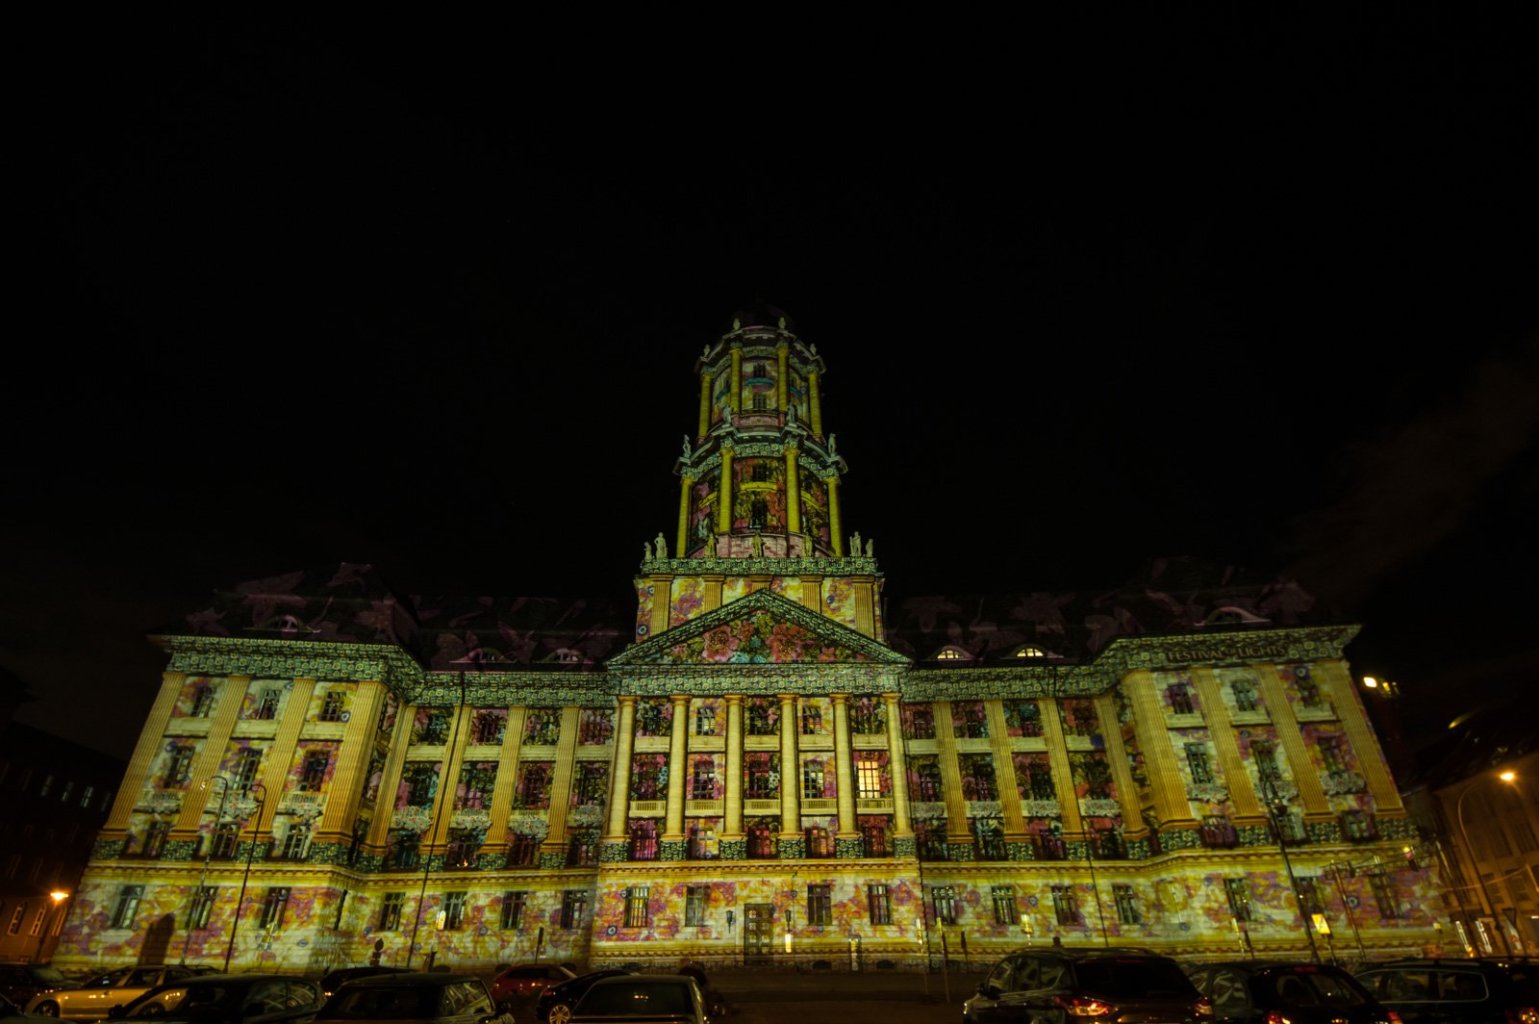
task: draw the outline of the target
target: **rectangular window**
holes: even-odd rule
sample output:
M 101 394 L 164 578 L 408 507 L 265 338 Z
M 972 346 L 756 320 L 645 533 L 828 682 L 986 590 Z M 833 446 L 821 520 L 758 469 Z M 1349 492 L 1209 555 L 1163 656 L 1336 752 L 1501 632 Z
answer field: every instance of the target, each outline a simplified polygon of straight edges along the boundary
M 521 927 L 522 918 L 527 904 L 527 891 L 506 891 L 503 895 L 501 907 L 500 926 L 503 930 L 515 930 Z
M 467 893 L 463 891 L 445 892 L 442 929 L 454 931 L 460 930 L 463 925 Z
M 1079 911 L 1077 899 L 1077 895 L 1071 886 L 1063 884 L 1058 884 L 1051 887 L 1051 894 L 1056 923 L 1060 925 L 1073 925 L 1079 923 Z
M 699 706 L 696 711 L 695 734 L 699 736 L 714 736 L 716 732 L 716 705 L 707 703 Z
M 887 885 L 883 884 L 869 884 L 867 888 L 869 915 L 871 925 L 890 925 L 892 921 L 891 895 Z
M 234 770 L 236 788 L 241 791 L 248 791 L 255 785 L 262 760 L 262 750 L 253 748 L 243 748 L 238 753 Z
M 1346 770 L 1343 737 L 1328 735 L 1319 737 L 1317 745 L 1320 755 L 1322 765 L 1328 774 L 1337 774 Z
M 388 892 L 383 895 L 377 930 L 382 931 L 399 931 L 404 900 L 404 893 L 398 892 Z
M 1395 919 L 1399 917 L 1399 904 L 1395 885 L 1389 874 L 1376 872 L 1368 876 L 1369 885 L 1381 918 L 1386 919 Z
M 1320 896 L 1318 879 L 1309 877 L 1298 877 L 1296 881 L 1296 889 L 1302 912 L 1306 915 L 1324 912 Z
M 1188 743 L 1184 745 L 1185 753 L 1191 776 L 1192 782 L 1198 784 L 1211 784 L 1214 780 L 1208 750 L 1204 744 L 1198 743 Z
M 1308 666 L 1301 666 L 1294 671 L 1295 682 L 1302 706 L 1311 708 L 1318 707 L 1322 704 L 1321 696 L 1318 685 L 1313 679 Z
M 1167 687 L 1166 693 L 1169 701 L 1172 713 L 1179 715 L 1191 715 L 1195 713 L 1195 709 L 1192 699 L 1192 693 L 1190 685 L 1185 683 L 1179 683 Z
M 821 760 L 810 760 L 803 765 L 802 774 L 802 795 L 804 799 L 821 799 L 824 795 L 825 770 Z
M 828 884 L 812 884 L 808 886 L 807 903 L 807 917 L 809 925 L 820 926 L 826 926 L 832 924 L 832 886 Z
M 1282 777 L 1276 755 L 1276 744 L 1269 740 L 1253 740 L 1250 746 L 1252 760 L 1255 764 L 1258 778 L 1263 783 L 1262 790 L 1267 790 L 1267 784 L 1274 784 L 1281 781 Z
M 199 887 L 194 894 L 189 906 L 187 922 L 187 927 L 191 930 L 200 930 L 207 927 L 217 894 L 217 887 L 205 885 Z
M 34 915 L 29 930 L 29 936 L 38 936 L 41 934 L 46 912 L 45 908 L 39 908 Z
M 702 926 L 706 924 L 705 916 L 709 893 L 709 885 L 689 885 L 686 890 L 685 926 Z
M 710 800 L 715 798 L 715 765 L 713 760 L 709 758 L 702 758 L 694 762 L 691 783 L 691 800 Z
M 1249 884 L 1246 878 L 1230 878 L 1224 880 L 1226 895 L 1232 916 L 1237 922 L 1249 922 L 1252 918 Z
M 345 721 L 344 714 L 346 706 L 346 695 L 344 691 L 338 690 L 328 690 L 323 699 L 323 705 L 319 715 L 319 720 L 325 722 L 338 722 Z
M 1231 685 L 1231 690 L 1237 712 L 1255 712 L 1258 708 L 1258 703 L 1255 685 L 1253 681 L 1247 679 L 1235 680 Z
M 581 806 L 603 804 L 607 795 L 607 784 L 608 766 L 602 763 L 582 762 L 577 765 L 577 775 L 574 796 L 574 805 Z
M 158 858 L 161 854 L 171 831 L 171 822 L 163 820 L 157 820 L 150 823 L 147 827 L 142 852 L 142 856 L 149 858 Z
M 1129 925 L 1141 924 L 1141 917 L 1139 912 L 1133 887 L 1129 884 L 1121 883 L 1114 883 L 1112 887 L 1114 902 L 1119 923 Z
M 1016 896 L 1014 886 L 992 886 L 992 899 L 994 922 L 999 925 L 1012 926 L 1017 922 Z
M 940 924 L 953 924 L 957 923 L 955 900 L 955 889 L 951 886 L 931 886 L 933 912 L 935 921 Z
M 89 807 L 92 798 L 94 794 L 94 787 L 90 785 L 86 785 L 83 789 L 80 801 L 80 807 L 85 808 Z
M 184 786 L 190 779 L 194 750 L 191 744 L 177 744 L 171 752 L 169 761 L 163 781 L 163 786 L 169 788 Z
M 285 834 L 279 857 L 286 860 L 303 860 L 307 855 L 310 838 L 310 825 L 295 822 L 290 824 Z
M 203 718 L 208 716 L 212 709 L 214 695 L 213 688 L 207 685 L 202 685 L 195 688 L 190 714 L 191 717 Z
M 857 798 L 862 799 L 877 799 L 882 797 L 882 782 L 881 759 L 877 753 L 867 751 L 857 752 L 855 761 L 857 788 Z
M 240 825 L 235 823 L 224 823 L 217 826 L 210 837 L 211 847 L 209 855 L 212 859 L 223 860 L 230 860 L 237 857 Z
M 322 789 L 330 762 L 330 754 L 326 751 L 313 750 L 306 752 L 298 788 L 301 792 L 317 792 Z
M 643 928 L 650 927 L 649 886 L 632 886 L 626 890 L 624 924 L 628 928 Z
M 259 923 L 259 927 L 266 929 L 278 929 L 282 927 L 286 909 L 290 894 L 290 887 L 272 887 L 267 890 L 262 907 Z
M 113 929 L 125 929 L 132 928 L 144 890 L 144 885 L 125 885 L 120 888 L 117 901 L 109 927 Z
M 22 923 L 25 917 L 26 903 L 22 902 L 17 904 L 14 908 L 6 930 L 6 935 L 16 935 L 20 933 Z
M 563 894 L 562 908 L 560 918 L 560 926 L 564 929 L 573 929 L 579 926 L 586 909 L 587 894 L 585 890 L 566 890 Z

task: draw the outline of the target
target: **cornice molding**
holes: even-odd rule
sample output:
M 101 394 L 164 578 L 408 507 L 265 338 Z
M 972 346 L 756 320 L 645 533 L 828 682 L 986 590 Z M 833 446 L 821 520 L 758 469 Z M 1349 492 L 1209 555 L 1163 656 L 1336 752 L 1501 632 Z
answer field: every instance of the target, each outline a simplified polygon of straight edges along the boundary
M 681 576 L 721 575 L 735 577 L 758 576 L 774 576 L 791 577 L 814 575 L 830 577 L 851 576 L 881 577 L 875 557 L 811 557 L 782 559 L 765 557 L 727 558 L 722 557 L 642 559 L 640 571 L 646 574 Z

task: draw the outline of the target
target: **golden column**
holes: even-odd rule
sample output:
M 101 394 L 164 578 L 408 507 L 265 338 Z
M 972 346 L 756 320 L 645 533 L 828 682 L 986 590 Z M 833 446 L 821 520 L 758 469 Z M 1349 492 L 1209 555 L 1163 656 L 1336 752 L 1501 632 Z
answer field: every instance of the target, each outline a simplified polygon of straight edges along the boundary
M 710 430 L 712 376 L 708 370 L 702 369 L 701 374 L 701 379 L 699 413 L 697 440 L 703 439 Z
M 545 853 L 564 853 L 566 846 L 565 838 L 567 809 L 569 805 L 573 777 L 576 773 L 576 757 L 581 709 L 573 704 L 562 708 L 560 731 L 556 754 L 556 768 L 547 815 L 547 834 L 541 850 Z
M 742 367 L 742 351 L 739 343 L 733 342 L 731 349 L 731 387 L 729 399 L 729 409 L 735 413 L 741 411 Z
M 671 697 L 672 709 L 669 758 L 669 767 L 664 840 L 683 840 L 683 835 L 685 783 L 687 775 L 686 742 L 689 713 L 689 696 L 675 694 Z
M 811 428 L 814 436 L 822 437 L 822 425 L 819 380 L 819 373 L 815 369 L 810 371 L 808 375 Z
M 1124 744 L 1115 701 L 1110 694 L 1102 694 L 1093 700 L 1100 723 L 1111 723 L 1112 727 L 1102 729 L 1106 753 L 1121 807 L 1124 834 L 1142 830 L 1141 806 L 1131 772 L 1128 754 Z
M 912 830 L 906 774 L 906 766 L 900 708 L 900 694 L 896 692 L 884 692 L 882 696 L 887 710 L 887 723 L 889 754 L 889 765 L 894 802 L 894 836 L 912 836 Z
M 783 340 L 777 343 L 777 411 L 782 414 L 786 412 L 787 404 L 788 352 L 789 344 Z
M 382 775 L 381 787 L 376 797 L 376 809 L 368 833 L 368 843 L 375 847 L 383 847 L 388 841 L 403 768 L 411 739 L 411 727 L 412 711 L 410 705 L 400 703 L 397 710 L 396 723 L 390 738 L 390 742 Z
M 726 778 L 724 782 L 725 812 L 723 839 L 739 840 L 743 838 L 742 819 L 743 779 L 743 742 L 742 709 L 743 696 L 739 694 L 727 694 L 725 700 L 727 705 Z
M 1193 667 L 1192 677 L 1199 700 L 1203 717 L 1208 727 L 1237 817 L 1261 816 L 1264 812 L 1257 798 L 1239 749 L 1232 722 L 1213 671 L 1206 667 Z
M 800 835 L 800 772 L 798 754 L 796 698 L 793 694 L 783 693 L 778 695 L 780 707 L 781 773 L 781 838 L 794 838 Z
M 1145 761 L 1145 773 L 1152 791 L 1154 812 L 1161 825 L 1176 821 L 1194 820 L 1178 758 L 1174 749 L 1163 706 L 1156 688 L 1152 670 L 1138 669 L 1124 677 L 1122 685 L 1133 707 L 1135 734 Z
M 944 802 L 947 814 L 947 843 L 970 843 L 972 838 L 961 779 L 951 705 L 950 701 L 936 701 L 933 705 L 936 724 L 936 739 Z
M 520 752 L 526 714 L 526 709 L 522 706 L 510 707 L 499 753 L 499 766 L 493 789 L 489 826 L 486 836 L 486 848 L 493 850 L 506 847 L 506 830 L 520 762 Z
M 145 783 L 163 746 L 165 734 L 186 680 L 186 673 L 168 671 L 163 673 L 162 685 L 137 743 L 122 783 L 117 792 L 112 809 L 102 832 L 127 830 L 134 808 L 143 794 Z M 244 687 L 239 687 L 240 693 L 234 700 L 238 710 L 244 695 Z M 249 677 L 230 677 L 229 684 L 234 688 L 237 678 L 249 681 Z M 220 703 L 229 699 L 225 696 Z
M 1343 726 L 1374 803 L 1376 812 L 1400 811 L 1404 809 L 1379 742 L 1367 718 L 1360 692 L 1349 673 L 1346 663 L 1340 660 L 1333 660 L 1315 665 L 1315 671 L 1324 670 L 1326 685 L 1323 689 L 1331 701 Z
M 1061 822 L 1065 837 L 1080 833 L 1083 828 L 1079 805 L 1068 754 L 1066 739 L 1063 729 L 1060 705 L 1054 698 L 1039 702 L 1040 711 L 1039 718 L 1043 727 L 1043 736 L 1050 762 L 1056 795 L 1061 809 Z
M 991 751 L 1006 840 L 1020 842 L 1026 839 L 1026 828 L 1018 789 L 1015 783 L 1015 773 L 1008 727 L 1001 700 L 987 700 L 985 704 Z
M 367 772 L 380 707 L 384 697 L 384 685 L 374 680 L 354 684 L 348 722 L 344 728 L 342 741 L 336 749 L 337 765 L 317 834 L 344 839 L 351 837 L 352 824 L 356 819 L 363 789 L 367 782 L 363 775 Z
M 288 698 L 285 702 L 274 740 L 263 759 L 261 774 L 267 797 L 263 804 L 258 831 L 270 831 L 274 817 L 285 795 L 287 777 L 292 764 L 299 736 L 305 723 L 316 681 L 312 678 L 295 678 Z
M 618 698 L 619 712 L 619 722 L 617 726 L 615 762 L 609 808 L 609 818 L 604 839 L 611 842 L 622 841 L 629 837 L 626 826 L 629 807 L 629 795 L 636 697 L 629 695 L 623 695 Z
M 834 713 L 835 743 L 837 778 L 837 796 L 839 825 L 836 839 L 858 839 L 860 835 L 857 827 L 855 797 L 856 781 L 854 776 L 848 718 L 848 705 L 849 695 L 845 693 L 833 693 L 831 697 Z
M 1301 804 L 1306 815 L 1331 816 L 1332 811 L 1309 753 L 1284 685 L 1274 665 L 1256 665 L 1255 669 L 1260 682 L 1263 699 L 1290 767 L 1290 774 L 1297 787 Z
M 799 479 L 798 466 L 799 449 L 793 444 L 787 446 L 785 452 L 787 529 L 789 533 L 796 534 L 801 532 Z
M 192 780 L 209 780 L 217 774 L 226 752 L 242 707 L 245 688 L 249 683 L 249 677 L 240 677 L 246 681 L 239 688 L 228 684 L 217 689 L 216 703 L 210 718 L 208 734 L 197 754 L 191 776 Z M 199 800 L 194 795 L 198 790 L 190 790 L 175 827 L 177 831 L 199 831 L 204 811 L 211 805 L 216 815 L 220 796 L 210 784 L 201 790 L 203 799 Z M 167 676 L 183 677 L 183 673 L 167 673 Z M 234 780 L 228 780 L 226 786 L 232 784 Z
M 836 556 L 842 556 L 844 552 L 844 540 L 842 528 L 842 520 L 838 495 L 839 478 L 836 473 L 826 478 L 829 506 L 829 519 L 832 547 Z
M 470 734 L 470 719 L 474 709 L 462 703 L 456 707 L 450 734 L 450 745 L 445 751 L 444 772 L 440 779 L 439 792 L 434 804 L 433 817 L 434 826 L 430 836 L 430 850 L 445 845 L 451 827 L 463 764 L 465 752 Z
M 686 557 L 686 546 L 688 539 L 688 527 L 691 492 L 696 479 L 691 475 L 685 472 L 681 477 L 681 487 L 675 550 L 676 557 L 681 558 Z
M 718 489 L 717 532 L 721 534 L 730 533 L 732 528 L 732 511 L 733 497 L 732 474 L 733 448 L 728 444 L 723 444 L 720 453 L 720 484 Z M 707 551 L 707 555 L 716 555 L 716 550 Z

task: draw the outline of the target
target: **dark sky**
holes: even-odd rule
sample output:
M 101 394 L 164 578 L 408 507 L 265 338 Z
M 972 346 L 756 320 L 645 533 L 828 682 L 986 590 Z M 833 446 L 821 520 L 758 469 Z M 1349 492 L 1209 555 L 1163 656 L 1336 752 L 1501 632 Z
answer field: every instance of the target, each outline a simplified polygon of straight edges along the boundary
M 126 756 L 163 667 L 144 635 L 204 606 L 215 586 L 343 561 L 374 563 L 401 591 L 627 596 L 644 540 L 673 527 L 678 495 L 670 467 L 697 414 L 693 359 L 745 303 L 780 306 L 826 358 L 825 419 L 847 461 L 846 527 L 874 540 L 890 593 L 1096 589 L 1132 578 L 1152 557 L 1185 555 L 1295 577 L 1364 631 L 1350 652 L 1356 667 L 1400 680 L 1413 731 L 1431 731 L 1469 702 L 1535 681 L 1539 660 L 1525 601 L 1539 556 L 1539 348 L 1534 287 L 1538 165 L 1527 16 L 1449 5 L 1221 23 L 1116 22 L 1060 28 L 917 24 L 844 34 L 703 24 L 645 35 L 406 25 L 337 31 L 168 23 L 40 34 L 16 67 L 28 84 L 8 163 L 20 174 L 12 239 L 8 478 L 0 519 L 0 663 L 38 694 L 21 720 Z

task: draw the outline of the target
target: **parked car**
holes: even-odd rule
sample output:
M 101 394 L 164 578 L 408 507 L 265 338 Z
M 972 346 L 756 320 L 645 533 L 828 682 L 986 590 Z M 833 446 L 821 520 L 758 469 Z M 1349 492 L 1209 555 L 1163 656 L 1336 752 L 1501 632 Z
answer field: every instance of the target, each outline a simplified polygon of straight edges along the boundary
M 693 978 L 682 974 L 625 974 L 601 979 L 593 983 L 574 1006 L 569 1024 L 604 1024 L 608 1022 L 625 1022 L 629 1024 L 707 1024 L 710 1019 L 699 987 Z
M 190 1022 L 197 1024 L 308 1024 L 325 1002 L 319 983 L 297 977 L 268 974 L 203 974 L 157 986 L 122 1007 L 115 1007 L 110 1014 L 111 1019 L 145 1020 L 152 1018 L 161 1023 Z
M 553 963 L 513 964 L 503 968 L 495 975 L 490 988 L 495 999 L 521 999 L 535 997 L 548 986 L 576 978 L 576 972 L 564 966 Z
M 548 985 L 538 993 L 534 1009 L 537 1019 L 548 1024 L 568 1024 L 573 1006 L 592 984 L 604 978 L 632 973 L 621 968 L 607 968 L 594 971 Z
M 40 1015 L 24 1013 L 20 1006 L 3 995 L 0 995 L 0 1024 L 46 1024 L 52 1018 L 45 1018 Z
M 0 964 L 0 993 L 19 1008 L 24 1005 L 39 993 L 54 989 L 72 987 L 70 980 L 61 972 L 52 966 L 31 964 Z
M 1539 1024 L 1539 962 L 1520 959 L 1407 959 L 1370 964 L 1357 971 L 1356 977 L 1369 993 L 1407 1024 Z
M 1199 991 L 1210 1000 L 1215 1021 L 1239 1024 L 1274 1024 L 1280 1016 L 1292 1024 L 1395 1024 L 1391 1012 L 1376 1001 L 1346 970 L 1336 966 L 1294 961 L 1245 960 L 1222 963 L 1204 963 L 1187 970 Z
M 113 1006 L 124 1005 L 151 989 L 165 983 L 188 978 L 207 973 L 209 969 L 166 965 L 141 965 L 119 968 L 92 976 L 74 986 L 51 990 L 34 996 L 26 1005 L 26 1012 L 76 1021 L 95 1021 L 105 1019 Z
M 994 1024 L 998 1022 L 1056 1021 L 1092 1017 L 1100 1024 L 1152 1021 L 1186 1024 L 1212 1020 L 1212 1008 L 1174 959 L 1140 949 L 1108 947 L 1054 947 L 1021 949 L 1005 956 L 992 967 L 973 996 L 963 1003 L 963 1020 L 969 1024 Z
M 381 966 L 357 966 L 336 969 L 324 974 L 320 980 L 320 986 L 325 997 L 330 998 L 344 982 L 360 978 L 399 973 L 409 973 L 409 968 Z
M 358 978 L 344 983 L 327 1001 L 315 1018 L 315 1022 L 390 1022 L 394 1024 L 515 1024 L 511 1002 L 495 1002 L 486 983 L 476 976 L 431 972 L 406 972 Z

